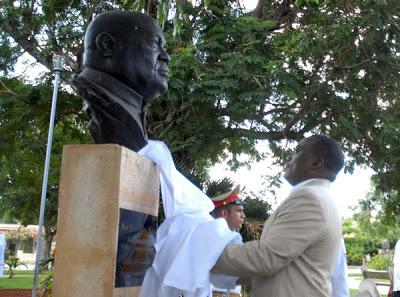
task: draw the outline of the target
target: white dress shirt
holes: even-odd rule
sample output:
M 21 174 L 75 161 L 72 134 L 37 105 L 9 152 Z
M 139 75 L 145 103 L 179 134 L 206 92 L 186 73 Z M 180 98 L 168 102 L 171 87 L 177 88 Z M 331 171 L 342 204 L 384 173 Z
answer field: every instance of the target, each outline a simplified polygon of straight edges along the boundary
M 342 240 L 339 249 L 338 257 L 333 271 L 332 280 L 332 297 L 349 297 L 348 277 L 347 266 L 346 255 L 345 257 L 346 251 L 343 238 Z

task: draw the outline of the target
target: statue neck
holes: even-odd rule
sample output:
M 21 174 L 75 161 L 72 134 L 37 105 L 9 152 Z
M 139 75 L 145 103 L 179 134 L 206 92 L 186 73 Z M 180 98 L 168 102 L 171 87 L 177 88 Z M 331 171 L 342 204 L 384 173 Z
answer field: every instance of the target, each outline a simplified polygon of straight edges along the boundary
M 79 76 L 84 78 L 104 88 L 111 93 L 115 95 L 121 99 L 127 104 L 133 107 L 135 110 L 143 112 L 143 97 L 136 91 L 105 72 L 102 72 L 86 66 Z

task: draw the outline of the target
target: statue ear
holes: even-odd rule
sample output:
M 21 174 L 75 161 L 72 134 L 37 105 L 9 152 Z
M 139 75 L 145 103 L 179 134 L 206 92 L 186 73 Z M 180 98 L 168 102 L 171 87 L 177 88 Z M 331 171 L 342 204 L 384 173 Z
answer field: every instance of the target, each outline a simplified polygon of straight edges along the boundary
M 100 54 L 104 56 L 105 57 L 111 57 L 114 50 L 115 42 L 115 38 L 111 35 L 103 32 L 97 35 L 95 40 L 96 46 Z

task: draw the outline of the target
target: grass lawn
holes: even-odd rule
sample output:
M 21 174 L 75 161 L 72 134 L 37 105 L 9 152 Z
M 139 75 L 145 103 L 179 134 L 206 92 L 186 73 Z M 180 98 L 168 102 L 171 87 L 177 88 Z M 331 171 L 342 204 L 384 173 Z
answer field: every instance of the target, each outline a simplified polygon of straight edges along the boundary
M 3 278 L 0 278 L 0 288 L 3 289 L 31 289 L 33 285 L 34 273 L 32 270 L 16 270 L 13 279 L 9 279 L 8 276 L 8 271 L 5 270 L 4 273 Z M 39 282 L 42 277 L 43 277 L 39 276 Z

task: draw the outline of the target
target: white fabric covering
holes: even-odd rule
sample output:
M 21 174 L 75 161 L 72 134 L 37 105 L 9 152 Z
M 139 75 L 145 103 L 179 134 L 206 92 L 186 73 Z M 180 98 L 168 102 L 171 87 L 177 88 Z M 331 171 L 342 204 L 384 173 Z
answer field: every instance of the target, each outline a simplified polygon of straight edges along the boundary
M 152 267 L 147 272 L 140 293 L 140 297 L 165 297 L 178 296 L 182 294 L 186 297 L 205 297 L 210 295 L 210 284 L 213 280 L 210 271 L 216 262 L 224 247 L 229 243 L 238 243 L 242 242 L 240 234 L 229 230 L 225 219 L 214 219 L 208 214 L 214 207 L 210 199 L 198 188 L 176 170 L 170 151 L 163 142 L 155 141 L 149 141 L 148 145 L 138 153 L 154 161 L 160 167 L 160 181 L 164 210 L 166 218 L 157 231 L 157 238 L 155 246 L 156 254 Z M 234 288 L 237 277 L 228 277 L 224 278 L 218 277 L 218 287 Z

